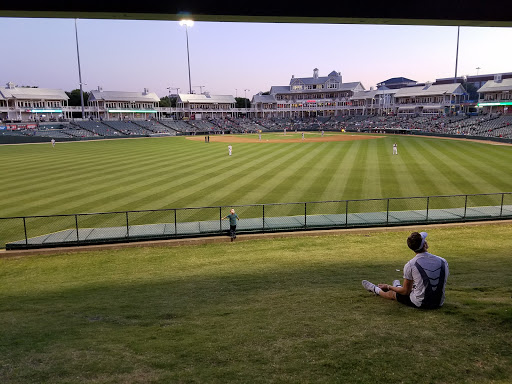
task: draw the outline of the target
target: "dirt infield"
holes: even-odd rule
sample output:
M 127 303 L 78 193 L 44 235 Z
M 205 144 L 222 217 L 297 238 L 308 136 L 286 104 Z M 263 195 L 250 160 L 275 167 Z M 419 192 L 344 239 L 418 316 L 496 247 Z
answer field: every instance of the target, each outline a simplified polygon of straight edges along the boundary
M 286 143 L 309 142 L 331 142 L 352 141 L 374 139 L 383 138 L 386 136 L 358 135 L 331 135 L 327 134 L 323 136 L 318 136 L 318 134 L 313 134 L 313 137 L 307 137 L 312 133 L 305 133 L 305 137 L 304 140 L 296 134 L 290 133 L 287 138 L 283 133 L 283 138 L 276 138 L 266 139 L 263 134 L 261 142 L 258 137 L 253 134 L 247 135 L 210 135 L 210 142 L 235 143 Z M 204 141 L 205 135 L 199 136 L 188 136 L 187 139 L 197 141 Z

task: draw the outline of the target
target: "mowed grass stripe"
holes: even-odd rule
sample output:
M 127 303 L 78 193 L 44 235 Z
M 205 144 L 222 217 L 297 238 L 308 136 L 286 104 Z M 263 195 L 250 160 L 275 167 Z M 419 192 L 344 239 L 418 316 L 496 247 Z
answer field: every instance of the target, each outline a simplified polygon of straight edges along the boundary
M 341 143 L 331 143 L 323 148 L 326 156 L 322 159 L 315 159 L 316 163 L 313 172 L 310 176 L 310 181 L 302 186 L 303 192 L 300 201 L 323 201 L 327 187 L 332 180 L 336 175 L 335 171 L 338 167 L 341 159 L 344 155 L 342 151 L 345 146 Z
M 307 145 L 310 147 L 302 165 L 296 173 L 296 175 L 291 174 L 282 182 L 288 184 L 289 191 L 281 196 L 284 201 L 292 201 L 301 202 L 317 200 L 319 196 L 323 179 L 326 172 L 327 159 L 333 148 L 333 143 L 321 143 L 321 145 Z
M 396 173 L 402 172 L 403 166 L 403 162 L 399 159 L 399 155 L 392 155 L 392 144 L 395 140 L 391 138 L 387 138 L 378 140 L 378 144 L 376 150 L 378 157 L 378 164 L 380 169 L 379 173 L 381 186 L 381 195 L 383 198 L 400 196 L 405 196 L 402 192 L 402 183 L 400 183 Z
M 244 203 L 249 204 L 256 204 L 278 202 L 282 202 L 282 200 L 278 201 L 269 201 L 265 200 L 271 193 L 278 181 L 282 179 L 283 175 L 288 172 L 287 168 L 292 164 L 302 157 L 304 153 L 309 149 L 301 143 L 295 144 L 270 144 L 284 151 L 274 162 L 266 162 L 264 167 L 260 169 L 260 173 L 255 180 L 255 188 L 248 190 L 243 188 L 244 194 Z
M 455 194 L 478 193 L 474 186 L 472 180 L 466 179 L 459 168 L 453 166 L 452 160 L 447 156 L 439 152 L 436 148 L 439 143 L 429 140 L 423 140 L 418 143 L 417 150 L 418 156 L 422 158 L 424 162 L 428 162 L 430 168 L 437 171 L 436 179 L 438 183 L 444 183 L 449 186 L 449 190 L 454 190 Z
M 34 204 L 40 205 L 49 204 L 60 204 L 60 200 L 72 201 L 75 198 L 82 198 L 105 191 L 119 191 L 119 183 L 126 177 L 123 173 L 136 176 L 138 178 L 145 176 L 150 177 L 156 173 L 165 174 L 165 170 L 158 166 L 159 159 L 156 157 L 145 161 L 114 166 L 105 171 L 106 166 L 85 168 L 89 171 L 80 174 L 61 178 L 58 174 L 48 178 L 49 182 L 37 184 L 38 188 L 34 190 L 33 186 L 28 186 L 32 191 L 32 193 L 23 193 L 24 198 L 19 201 L 25 206 L 29 207 Z M 11 192 L 22 193 L 23 190 L 17 189 Z M 108 165 L 109 159 L 104 158 Z M 84 181 L 90 182 L 84 185 Z
M 499 146 L 487 144 L 473 143 L 475 142 L 466 143 L 458 141 L 454 141 L 453 145 L 461 151 L 469 156 L 469 163 L 473 163 L 488 167 L 489 169 L 502 171 L 505 174 L 509 175 L 512 168 L 512 146 Z
M 380 165 L 377 148 L 383 139 L 374 139 L 372 140 L 366 140 L 368 144 L 368 148 L 366 152 L 366 158 L 364 164 L 366 171 L 362 180 L 362 192 L 363 190 L 362 198 L 382 198 L 382 177 L 385 176 L 380 168 Z
M 164 196 L 162 201 L 158 200 L 159 196 L 153 195 L 151 201 L 158 206 L 179 207 L 187 206 L 192 207 L 206 205 L 223 205 L 218 203 L 218 200 L 225 201 L 226 191 L 242 188 L 244 183 L 242 178 L 246 178 L 247 182 L 253 182 L 252 173 L 261 169 L 265 170 L 267 163 L 275 159 L 279 159 L 288 149 L 283 147 L 280 151 L 267 147 L 260 147 L 259 151 L 249 156 L 244 157 L 244 160 L 240 160 L 233 157 L 223 156 L 217 162 L 218 166 L 206 168 L 204 175 L 193 174 L 193 179 L 183 183 L 180 180 L 179 185 L 172 185 L 168 191 L 170 196 Z M 168 200 L 172 197 L 172 201 Z
M 155 162 L 160 162 L 160 164 L 167 164 L 178 168 L 182 158 L 181 152 L 176 155 L 169 155 L 165 153 L 158 152 L 154 153 L 148 152 L 141 152 L 140 155 L 134 156 L 135 150 L 128 156 L 123 156 L 111 155 L 116 148 L 115 143 L 108 143 L 114 147 L 85 162 L 81 163 L 76 167 L 64 166 L 59 165 L 70 163 L 64 159 L 58 161 L 51 159 L 55 164 L 59 164 L 58 172 L 41 173 L 40 168 L 34 183 L 37 183 L 40 188 L 45 188 L 47 184 L 53 184 L 56 179 L 63 184 L 67 184 L 72 185 L 74 182 L 97 175 L 102 175 L 106 178 L 111 177 L 113 173 L 129 171 L 138 174 L 138 169 L 148 163 L 148 167 L 153 166 Z M 10 190 L 21 194 L 26 194 L 27 190 L 16 190 L 16 184 L 12 183 Z M 184 153 L 191 154 L 189 147 Z M 48 165 L 47 168 L 55 168 L 55 165 Z M 44 161 L 40 166 L 45 166 Z M 96 182 L 102 183 L 101 179 Z
M 216 167 L 213 166 L 205 167 L 203 162 L 200 163 L 196 171 L 186 169 L 186 176 L 178 178 L 173 177 L 172 173 L 164 169 L 158 172 L 163 172 L 162 177 L 156 178 L 146 177 L 148 173 L 142 172 L 141 177 L 137 182 L 131 182 L 129 188 L 124 188 L 121 195 L 116 200 L 116 206 L 113 210 L 110 203 L 104 201 L 103 196 L 98 196 L 95 200 L 87 202 L 87 204 L 95 204 L 97 211 L 120 210 L 128 210 L 151 209 L 168 208 L 172 207 L 172 203 L 173 189 L 180 189 L 187 195 L 191 196 L 191 190 L 186 189 L 187 182 L 194 191 L 202 181 L 214 179 L 212 174 L 216 174 L 229 166 L 222 162 L 218 162 Z M 202 158 L 202 153 L 195 153 L 195 157 Z M 256 152 L 253 156 L 254 160 L 260 155 Z M 219 155 L 217 152 L 212 159 Z M 159 169 L 155 165 L 154 169 Z M 159 199 L 164 201 L 159 203 Z
M 237 168 L 235 173 L 228 174 L 216 187 L 218 188 L 213 191 L 214 200 L 218 205 L 233 204 L 232 202 L 236 201 L 243 204 L 254 204 L 259 202 L 249 200 L 247 192 L 257 191 L 261 195 L 261 188 L 265 189 L 265 184 L 254 183 L 254 179 L 244 171 L 246 168 L 241 169 Z M 271 162 L 265 159 L 259 168 L 261 178 L 267 180 L 278 174 L 285 172 L 289 172 L 289 167 L 294 163 L 298 161 L 306 151 L 305 146 L 301 143 L 290 144 L 280 144 L 278 147 L 278 153 L 276 153 L 275 160 Z M 239 177 L 243 178 L 241 182 L 237 182 Z M 275 169 L 277 172 L 272 174 Z M 276 183 L 272 182 L 273 186 Z
M 326 200 L 345 200 L 350 198 L 347 194 L 347 187 L 350 181 L 350 177 L 352 173 L 352 169 L 355 167 L 356 161 L 358 154 L 360 143 L 359 141 L 353 141 L 351 142 L 346 142 L 342 145 L 344 145 L 345 154 L 343 160 L 337 169 L 336 179 L 332 184 L 331 189 L 333 190 L 333 194 L 334 198 L 326 198 Z
M 415 186 L 414 190 L 418 190 L 418 194 L 412 194 L 412 196 L 419 196 L 438 195 L 444 193 L 441 191 L 446 191 L 446 185 L 437 184 L 437 175 L 432 173 L 430 168 L 428 166 L 429 162 L 425 163 L 421 157 L 420 159 L 418 152 L 415 148 L 416 140 L 422 140 L 418 138 L 415 138 L 409 141 L 402 140 L 403 143 L 398 150 L 400 155 L 396 156 L 401 158 L 408 172 L 407 177 L 401 181 L 404 183 Z
M 243 158 L 230 157 L 220 154 L 216 166 L 206 167 L 204 176 L 200 176 L 194 175 L 194 179 L 187 183 L 172 187 L 176 189 L 171 191 L 173 199 L 172 204 L 177 207 L 186 206 L 204 205 L 206 201 L 210 206 L 212 201 L 218 193 L 218 189 L 230 184 L 233 189 L 234 180 L 239 177 L 246 175 L 251 167 L 257 168 L 260 163 L 263 167 L 268 156 L 280 157 L 280 153 L 275 153 L 274 149 L 267 147 L 258 147 L 259 151 L 255 152 L 250 156 L 245 155 Z M 153 201 L 155 201 L 155 196 L 153 196 Z M 285 147 L 282 152 L 286 151 Z
M 88 146 L 83 145 L 86 143 L 76 142 L 66 143 L 66 147 L 50 148 L 27 145 L 23 146 L 19 146 L 19 151 L 9 154 L 9 159 L 17 158 L 17 161 L 12 163 L 11 171 L 16 172 L 28 172 L 40 169 L 42 163 L 48 166 L 64 165 L 70 168 L 79 167 L 82 162 L 89 162 L 97 157 L 100 158 L 107 154 L 110 156 L 114 156 L 119 159 L 129 156 L 131 152 L 128 147 L 123 150 L 122 146 L 115 143 L 107 143 L 87 142 Z M 112 148 L 115 144 L 115 152 L 110 152 L 105 150 L 107 144 Z M 60 162 L 61 159 L 67 159 L 65 163 Z
M 471 162 L 471 158 L 462 148 L 447 145 L 447 143 L 441 143 L 436 149 L 439 157 L 443 157 L 447 158 L 453 168 L 459 169 L 464 178 L 471 181 L 475 188 L 479 193 L 494 192 L 500 192 L 512 190 L 512 178 L 508 177 L 506 173 L 489 166 L 482 166 L 481 163 L 475 162 Z
M 276 155 L 274 160 L 269 157 L 262 159 L 262 161 L 255 165 L 254 169 L 248 169 L 247 172 L 243 173 L 236 178 L 233 178 L 234 182 L 227 185 L 218 190 L 219 193 L 213 205 L 229 205 L 252 204 L 258 204 L 258 202 L 250 200 L 251 193 L 255 191 L 259 192 L 262 185 L 269 180 L 270 175 L 275 175 L 275 170 L 283 170 L 283 165 L 292 157 L 297 156 L 296 152 L 303 149 L 301 144 L 295 144 L 293 149 L 290 148 L 286 149 L 286 146 L 290 146 L 290 144 L 281 144 L 281 149 Z M 282 156 L 283 153 L 287 153 L 287 157 Z
M 69 185 L 68 189 L 61 189 L 59 195 L 63 201 L 61 202 L 58 197 L 52 197 L 46 202 L 48 206 L 57 205 L 61 207 L 67 202 L 71 202 L 75 199 L 79 200 L 88 199 L 86 204 L 90 204 L 97 200 L 102 200 L 105 194 L 112 194 L 114 198 L 116 193 L 128 194 L 135 189 L 132 185 L 141 180 L 146 184 L 151 183 L 162 183 L 172 172 L 171 168 L 168 170 L 160 166 L 164 163 L 156 154 L 154 159 L 145 162 L 141 162 L 134 158 L 132 166 L 124 165 L 122 169 L 126 169 L 129 175 L 133 175 L 137 179 L 127 178 L 123 174 L 119 174 L 115 176 L 111 174 L 105 174 L 101 177 L 92 178 L 99 172 L 93 170 L 91 176 L 94 183 L 87 188 L 78 189 L 67 181 L 65 185 Z M 196 158 L 197 169 L 204 167 L 203 151 L 195 155 L 189 153 L 189 158 Z M 187 162 L 183 162 L 186 169 L 183 174 L 187 174 L 194 173 L 194 168 L 191 168 Z M 40 206 L 45 204 L 45 201 L 41 201 L 41 195 L 39 195 L 39 199 L 36 203 Z M 219 155 L 213 150 L 211 159 Z M 81 181 L 88 175 L 83 175 L 77 180 Z M 30 195 L 26 200 L 34 202 Z M 91 200 L 91 194 L 95 194 L 96 198 Z M 177 166 L 171 163 L 172 168 L 177 168 Z M 73 208 L 77 209 L 80 207 L 75 204 Z M 97 189 L 96 185 L 103 186 Z M 146 167 L 141 169 L 141 164 Z
M 303 147 L 300 151 L 300 157 L 295 159 L 296 160 L 285 167 L 274 177 L 273 188 L 269 189 L 261 198 L 263 202 L 274 202 L 278 201 L 283 202 L 297 202 L 300 197 L 301 193 L 299 184 L 301 179 L 306 175 L 311 166 L 313 160 L 321 151 L 321 146 L 304 143 Z M 275 179 L 277 175 L 280 179 Z
M 366 164 L 366 160 L 368 152 L 368 140 L 363 140 L 354 142 L 354 147 L 356 150 L 356 157 L 354 158 L 352 167 L 350 171 L 345 190 L 347 191 L 345 194 L 347 199 L 359 199 L 368 194 L 369 192 L 363 190 L 363 184 L 365 176 L 367 171 Z
M 185 200 L 179 201 L 180 205 L 195 206 L 201 205 L 206 194 L 212 202 L 209 206 L 224 205 L 232 205 L 238 202 L 240 204 L 255 204 L 258 202 L 249 201 L 246 195 L 248 189 L 259 191 L 262 187 L 261 184 L 254 184 L 253 178 L 246 172 L 246 168 L 238 168 L 232 172 L 224 173 L 222 180 L 215 179 L 215 184 L 210 183 L 201 189 L 195 189 L 192 194 L 188 196 L 185 205 Z M 268 163 L 267 159 L 262 159 L 262 166 L 257 168 L 265 173 L 261 177 L 267 178 L 270 171 L 269 165 L 281 169 L 286 168 L 285 164 L 288 162 L 294 162 L 302 156 L 303 149 L 301 149 L 302 145 L 300 144 L 281 144 L 279 150 L 275 151 L 276 161 Z M 241 181 L 237 181 L 239 177 L 244 178 L 247 182 Z M 195 213 L 191 212 L 186 218 L 191 218 Z M 192 197 L 197 199 L 192 201 L 188 200 Z M 282 157 L 281 154 L 287 154 Z M 245 183 L 248 183 L 251 187 Z
M 342 171 L 345 166 L 344 161 L 349 149 L 349 145 L 345 143 L 340 142 L 335 146 L 336 150 L 331 152 L 332 156 L 331 162 L 326 169 L 331 171 L 329 172 L 325 171 L 324 178 L 324 182 L 321 184 L 324 186 L 321 194 L 319 197 L 319 201 L 335 200 L 339 200 L 338 188 L 339 180 L 341 179 Z

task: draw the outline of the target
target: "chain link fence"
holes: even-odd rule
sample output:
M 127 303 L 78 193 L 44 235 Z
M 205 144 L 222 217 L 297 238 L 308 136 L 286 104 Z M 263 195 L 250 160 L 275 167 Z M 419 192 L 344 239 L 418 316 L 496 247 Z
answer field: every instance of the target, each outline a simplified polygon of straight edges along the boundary
M 237 232 L 255 232 L 288 231 L 299 230 L 381 226 L 468 221 L 512 218 L 512 192 L 502 193 L 373 199 L 309 202 L 187 208 L 115 212 L 87 213 L 64 215 L 32 216 L 0 218 L 0 246 L 9 249 L 35 248 L 72 245 L 80 245 L 210 235 L 228 234 L 230 221 L 224 219 L 233 207 L 240 218 L 237 224 Z

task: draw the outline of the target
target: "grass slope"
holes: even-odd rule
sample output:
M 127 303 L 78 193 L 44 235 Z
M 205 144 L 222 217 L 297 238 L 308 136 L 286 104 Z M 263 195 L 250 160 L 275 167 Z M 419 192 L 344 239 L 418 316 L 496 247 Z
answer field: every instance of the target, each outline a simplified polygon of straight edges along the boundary
M 404 245 L 408 232 L 260 240 L 174 248 L 146 248 L 0 260 L 0 330 L 0 382 L 17 383 L 148 383 L 224 383 L 228 382 L 253 383 L 286 382 L 295 383 L 508 383 L 512 377 L 512 339 L 511 274 L 512 225 L 429 229 L 431 251 L 446 258 L 451 266 L 445 307 L 434 311 L 416 310 L 372 296 L 361 288 L 361 278 L 384 283 L 400 277 L 404 263 L 414 255 Z

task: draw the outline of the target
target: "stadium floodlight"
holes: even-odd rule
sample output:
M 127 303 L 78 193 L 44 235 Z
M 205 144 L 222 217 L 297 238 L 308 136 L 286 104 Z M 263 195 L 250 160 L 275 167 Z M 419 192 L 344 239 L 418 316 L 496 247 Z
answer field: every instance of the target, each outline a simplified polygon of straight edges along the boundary
M 187 51 L 188 65 L 189 85 L 189 93 L 192 94 L 191 78 L 190 67 L 189 43 L 188 34 L 188 28 L 193 26 L 194 22 L 190 19 L 184 19 L 179 22 L 180 26 L 185 26 L 186 33 Z

